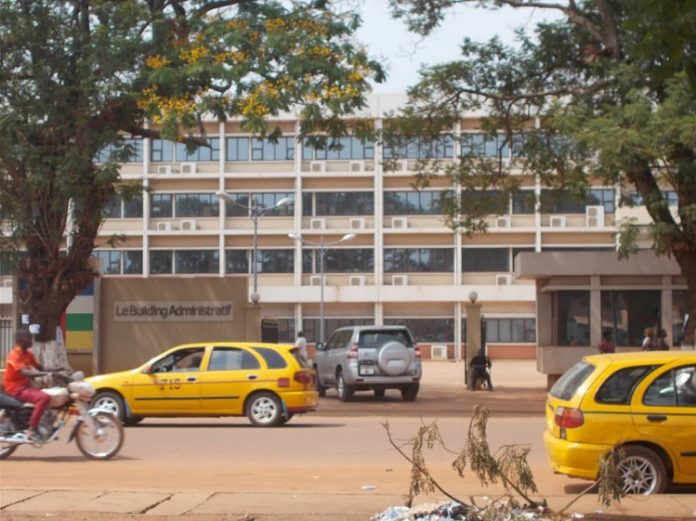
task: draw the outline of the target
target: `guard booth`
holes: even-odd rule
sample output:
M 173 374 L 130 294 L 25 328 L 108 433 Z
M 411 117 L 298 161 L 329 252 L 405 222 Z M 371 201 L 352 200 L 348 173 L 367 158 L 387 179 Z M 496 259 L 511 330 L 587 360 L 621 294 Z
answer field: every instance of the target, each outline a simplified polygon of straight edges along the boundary
M 265 343 L 278 343 L 278 324 L 277 320 L 265 318 L 261 322 L 261 341 Z

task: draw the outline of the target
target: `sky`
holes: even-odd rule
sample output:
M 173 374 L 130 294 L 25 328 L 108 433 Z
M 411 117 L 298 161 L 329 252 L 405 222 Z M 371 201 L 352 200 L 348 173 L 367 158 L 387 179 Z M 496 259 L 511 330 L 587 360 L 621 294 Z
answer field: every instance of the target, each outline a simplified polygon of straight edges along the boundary
M 357 33 L 357 38 L 368 46 L 371 55 L 381 61 L 387 69 L 388 75 L 386 83 L 374 85 L 374 93 L 402 93 L 418 80 L 418 70 L 422 64 L 433 64 L 456 59 L 459 53 L 459 44 L 466 35 L 477 41 L 485 41 L 496 35 L 506 44 L 513 44 L 514 28 L 522 26 L 531 31 L 538 21 L 551 18 L 549 13 L 531 9 L 521 9 L 505 8 L 493 11 L 479 8 L 458 6 L 451 11 L 451 16 L 430 36 L 424 39 L 419 36 L 408 32 L 404 22 L 393 20 L 389 13 L 387 0 L 353 0 L 363 19 L 363 24 Z

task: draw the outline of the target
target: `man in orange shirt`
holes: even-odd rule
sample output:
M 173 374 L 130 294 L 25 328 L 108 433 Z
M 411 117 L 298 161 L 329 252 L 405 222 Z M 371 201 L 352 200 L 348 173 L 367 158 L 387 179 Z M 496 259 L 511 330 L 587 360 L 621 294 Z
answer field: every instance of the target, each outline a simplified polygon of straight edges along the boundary
M 34 403 L 34 408 L 29 423 L 28 438 L 37 441 L 43 441 L 38 431 L 39 422 L 50 401 L 50 395 L 30 386 L 30 378 L 51 374 L 45 370 L 29 349 L 33 346 L 33 339 L 31 333 L 26 329 L 19 329 L 16 334 L 16 345 L 8 356 L 3 382 L 5 392 L 23 402 Z

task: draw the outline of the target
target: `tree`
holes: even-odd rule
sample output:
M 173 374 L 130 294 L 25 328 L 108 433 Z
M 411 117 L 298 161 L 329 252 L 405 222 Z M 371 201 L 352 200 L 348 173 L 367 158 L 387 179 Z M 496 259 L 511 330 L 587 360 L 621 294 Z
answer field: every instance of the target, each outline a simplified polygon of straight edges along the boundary
M 410 107 L 396 117 L 384 139 L 436 138 L 444 129 L 452 129 L 465 110 L 484 109 L 487 114 L 482 126 L 491 136 L 502 130 L 505 136 L 499 150 L 512 145 L 513 159 L 548 187 L 561 187 L 582 199 L 593 180 L 636 192 L 642 199 L 653 222 L 648 230 L 639 230 L 631 223 L 623 223 L 621 255 L 635 251 L 637 235 L 649 233 L 655 252 L 674 257 L 688 285 L 691 317 L 696 317 L 696 30 L 696 3 L 686 0 L 659 2 L 648 0 L 389 0 L 394 16 L 405 19 L 410 29 L 421 35 L 428 35 L 458 3 L 493 9 L 502 7 L 529 8 L 556 14 L 558 19 L 537 24 L 533 36 L 519 29 L 516 47 L 504 46 L 496 37 L 483 44 L 464 39 L 459 60 L 422 69 L 420 82 L 410 89 Z M 520 187 L 504 161 L 482 161 L 466 153 L 459 164 L 443 169 L 465 191 L 480 187 L 496 189 L 505 197 Z M 471 197 L 452 205 L 451 223 L 470 232 L 486 228 L 481 216 L 491 212 L 489 204 L 470 204 Z M 420 183 L 426 183 L 435 170 L 444 168 L 432 161 L 420 163 Z M 676 215 L 670 209 L 664 190 L 674 191 L 678 200 Z M 693 342 L 696 320 L 691 319 L 686 336 Z
M 0 237 L 3 256 L 12 255 L 17 263 L 20 309 L 41 326 L 38 341 L 53 341 L 60 316 L 77 293 L 97 275 L 90 259 L 107 204 L 115 195 L 130 196 L 141 188 L 120 183 L 118 163 L 134 151 L 125 138 L 164 138 L 186 143 L 190 147 L 205 146 L 202 114 L 212 115 L 223 120 L 238 116 L 249 132 L 273 138 L 281 134 L 266 119 L 283 111 L 299 110 L 302 133 L 321 131 L 336 135 L 346 131 L 346 121 L 340 117 L 363 105 L 369 79 L 382 80 L 382 70 L 351 38 L 360 18 L 330 9 L 327 1 L 187 0 L 69 0 L 0 0 L 0 205 L 3 217 L 13 224 L 12 236 Z M 110 158 L 97 165 L 94 157 L 109 150 Z

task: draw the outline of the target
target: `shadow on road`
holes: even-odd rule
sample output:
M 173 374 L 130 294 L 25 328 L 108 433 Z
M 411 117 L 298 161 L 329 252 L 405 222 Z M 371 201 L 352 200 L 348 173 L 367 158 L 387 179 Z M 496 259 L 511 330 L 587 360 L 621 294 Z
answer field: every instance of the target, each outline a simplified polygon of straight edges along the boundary
M 170 429 L 197 429 L 201 428 L 226 429 L 258 429 L 260 428 L 250 424 L 230 424 L 208 423 L 192 423 L 188 424 L 170 423 L 140 423 L 140 424 L 128 427 L 128 429 L 159 429 L 163 428 Z M 281 429 L 336 428 L 344 427 L 345 423 L 289 423 L 284 425 L 273 428 L 274 430 Z

